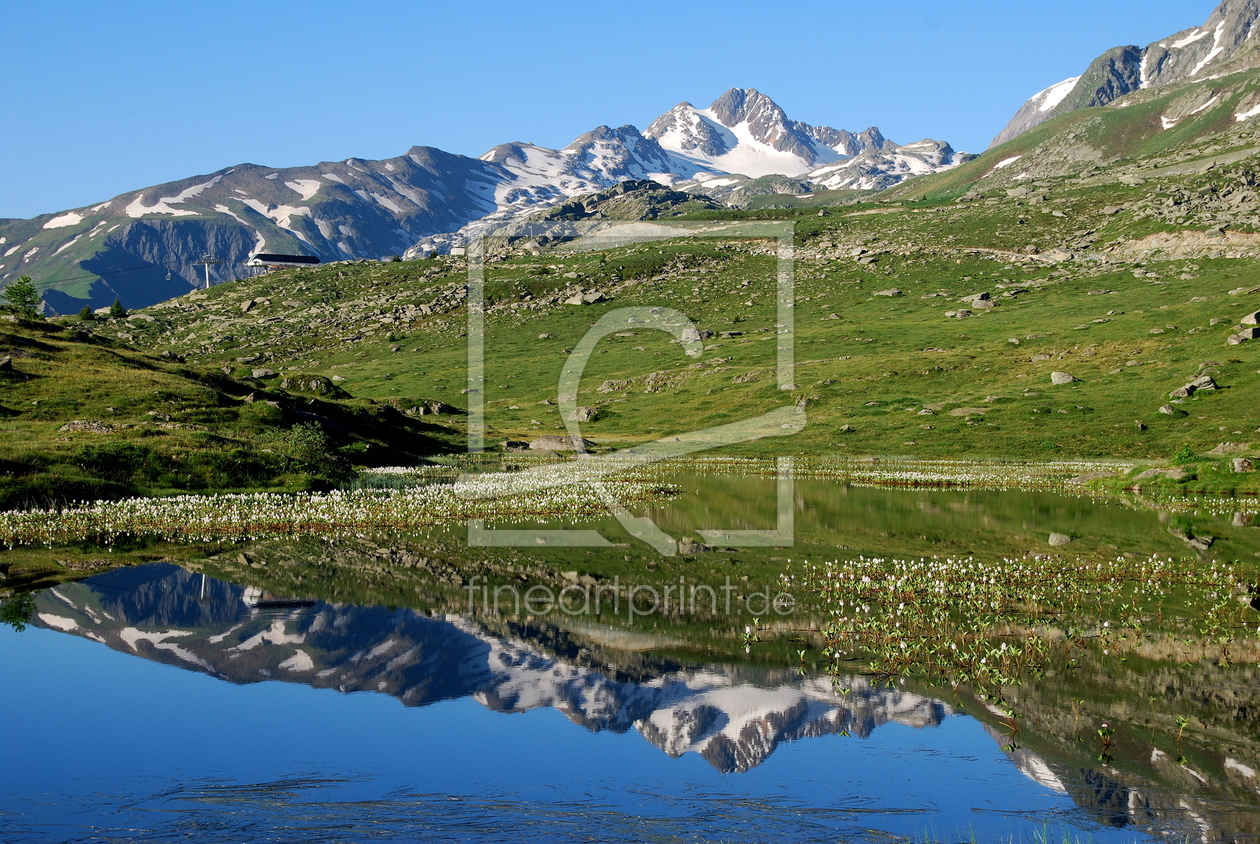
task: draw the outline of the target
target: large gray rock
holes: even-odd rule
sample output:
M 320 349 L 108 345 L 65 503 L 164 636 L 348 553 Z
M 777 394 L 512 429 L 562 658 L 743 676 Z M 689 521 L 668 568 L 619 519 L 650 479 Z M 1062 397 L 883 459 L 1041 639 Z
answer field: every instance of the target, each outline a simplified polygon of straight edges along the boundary
M 598 420 L 601 415 L 601 409 L 597 407 L 583 406 L 578 406 L 568 418 L 572 421 L 585 422 Z
M 1051 379 L 1053 385 L 1064 385 L 1073 383 L 1079 380 L 1071 374 L 1064 372 L 1051 372 Z
M 1213 391 L 1219 389 L 1218 385 L 1211 376 L 1202 376 L 1186 384 L 1170 393 L 1170 398 L 1188 398 L 1200 391 Z
M 1191 382 L 1187 386 L 1192 387 L 1196 390 L 1208 391 L 1217 390 L 1218 386 L 1212 377 L 1206 375 L 1198 378 Z
M 1235 473 L 1248 473 L 1254 471 L 1254 461 L 1249 458 L 1241 457 L 1232 459 L 1232 468 Z

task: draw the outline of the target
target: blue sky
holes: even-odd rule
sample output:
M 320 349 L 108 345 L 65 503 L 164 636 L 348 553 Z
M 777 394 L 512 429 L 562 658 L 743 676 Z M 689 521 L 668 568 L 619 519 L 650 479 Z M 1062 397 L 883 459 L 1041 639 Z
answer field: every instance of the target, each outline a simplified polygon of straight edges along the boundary
M 1144 44 L 1205 21 L 1215 0 L 1055 0 L 1046 4 L 1009 0 L 902 0 L 895 4 L 840 2 L 566 2 L 330 2 L 326 0 L 217 0 L 201 3 L 133 0 L 0 0 L 0 100 L 5 118 L 0 135 L 0 217 L 25 217 L 89 204 L 131 190 L 247 162 L 284 167 L 353 157 L 385 158 L 422 144 L 476 156 L 500 142 L 520 140 L 558 147 L 599 124 L 644 126 L 682 99 L 704 106 L 730 86 L 756 87 L 776 100 L 793 119 L 857 130 L 874 124 L 901 144 L 931 136 L 968 151 L 981 151 L 1028 95 L 1079 72 L 1101 51 L 1120 44 Z

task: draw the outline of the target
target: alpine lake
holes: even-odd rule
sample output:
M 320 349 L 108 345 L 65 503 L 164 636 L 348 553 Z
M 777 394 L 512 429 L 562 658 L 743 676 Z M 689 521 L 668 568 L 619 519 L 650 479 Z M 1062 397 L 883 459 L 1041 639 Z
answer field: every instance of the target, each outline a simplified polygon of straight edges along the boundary
M 0 641 L 4 841 L 364 841 L 1091 842 L 1260 840 L 1260 510 L 1254 498 L 1100 496 L 1060 478 L 1007 466 L 981 473 L 870 463 L 862 467 L 733 459 L 674 464 L 581 482 L 556 507 L 442 508 L 464 466 L 372 477 L 337 505 L 376 508 L 359 522 L 339 510 L 305 522 L 274 514 L 241 524 L 232 500 L 186 501 L 169 512 L 102 511 L 4 525 L 8 592 Z M 480 468 L 535 471 L 525 459 Z

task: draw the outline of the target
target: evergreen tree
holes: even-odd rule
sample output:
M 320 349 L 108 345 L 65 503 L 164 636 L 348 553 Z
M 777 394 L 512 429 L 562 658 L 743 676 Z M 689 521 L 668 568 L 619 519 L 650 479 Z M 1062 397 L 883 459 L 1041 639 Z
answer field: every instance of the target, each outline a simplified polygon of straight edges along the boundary
M 30 277 L 23 275 L 17 280 L 5 287 L 2 294 L 12 309 L 22 316 L 31 319 L 40 319 L 42 308 L 42 295 L 37 292 Z
M 95 314 L 90 305 L 85 305 L 79 314 L 80 321 L 91 321 L 95 320 Z
M 128 314 L 127 310 L 122 305 L 120 299 L 116 298 L 110 309 L 109 314 L 111 318 L 125 318 Z

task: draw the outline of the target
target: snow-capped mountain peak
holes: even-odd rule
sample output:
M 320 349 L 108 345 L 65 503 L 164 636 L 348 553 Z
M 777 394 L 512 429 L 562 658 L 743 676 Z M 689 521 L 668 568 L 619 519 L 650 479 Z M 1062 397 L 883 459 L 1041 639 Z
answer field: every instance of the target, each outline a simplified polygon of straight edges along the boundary
M 826 127 L 816 127 L 789 119 L 779 105 L 755 89 L 731 88 L 704 110 L 682 102 L 651 123 L 643 135 L 680 157 L 719 171 L 758 177 L 774 174 L 796 176 L 822 165 L 857 155 L 870 149 L 883 149 L 891 145 L 874 126 L 860 134 Z

